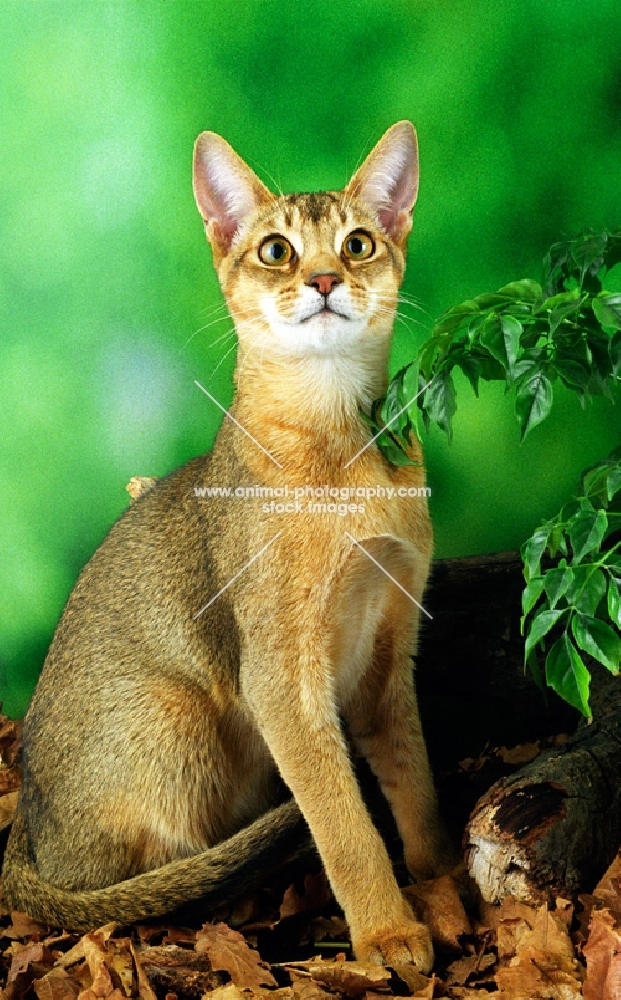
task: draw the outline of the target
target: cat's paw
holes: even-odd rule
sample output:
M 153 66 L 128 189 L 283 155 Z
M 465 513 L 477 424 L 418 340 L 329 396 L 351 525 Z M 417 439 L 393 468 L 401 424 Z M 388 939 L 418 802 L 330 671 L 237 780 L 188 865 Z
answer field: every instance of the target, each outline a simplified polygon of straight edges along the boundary
M 394 967 L 395 966 L 412 964 L 425 973 L 430 971 L 433 965 L 434 957 L 430 933 L 426 925 L 413 920 L 409 920 L 389 929 L 360 937 L 352 942 L 357 960 Z

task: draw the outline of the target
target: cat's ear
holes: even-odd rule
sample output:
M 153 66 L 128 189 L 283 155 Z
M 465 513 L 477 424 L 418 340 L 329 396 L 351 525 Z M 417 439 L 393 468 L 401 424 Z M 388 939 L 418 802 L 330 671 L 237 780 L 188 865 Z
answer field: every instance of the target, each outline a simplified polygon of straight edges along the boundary
M 215 133 L 206 131 L 199 135 L 195 143 L 193 167 L 193 184 L 195 199 L 200 213 L 204 221 L 207 236 L 217 256 L 224 256 L 229 252 L 233 239 L 245 220 L 262 204 L 274 200 L 272 194 L 225 140 Z
M 389 128 L 351 179 L 345 191 L 371 208 L 377 216 L 381 225 L 395 243 L 403 246 L 412 225 L 412 211 L 417 197 L 419 175 L 417 138 L 415 129 L 409 121 L 403 120 Z

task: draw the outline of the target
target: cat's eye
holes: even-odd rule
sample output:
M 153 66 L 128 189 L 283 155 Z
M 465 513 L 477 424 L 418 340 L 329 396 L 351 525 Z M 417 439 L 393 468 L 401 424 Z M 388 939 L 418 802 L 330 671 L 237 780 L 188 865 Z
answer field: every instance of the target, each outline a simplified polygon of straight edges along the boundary
M 259 249 L 259 256 L 261 261 L 268 266 L 282 266 L 290 262 L 294 255 L 294 250 L 291 244 L 284 237 L 278 236 L 273 236 L 264 240 Z
M 368 259 L 375 252 L 375 245 L 371 236 L 365 232 L 361 230 L 351 233 L 345 240 L 342 247 L 343 253 L 347 258 L 354 260 L 361 260 Z

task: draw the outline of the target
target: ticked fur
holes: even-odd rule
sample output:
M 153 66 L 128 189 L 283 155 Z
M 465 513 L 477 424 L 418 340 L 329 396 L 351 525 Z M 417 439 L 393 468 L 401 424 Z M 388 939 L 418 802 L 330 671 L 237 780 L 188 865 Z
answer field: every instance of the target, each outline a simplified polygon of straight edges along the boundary
M 367 813 L 353 771 L 340 719 L 376 774 L 397 822 L 411 873 L 428 876 L 448 861 L 417 710 L 411 663 L 433 539 L 424 497 L 397 496 L 400 487 L 425 486 L 420 445 L 412 442 L 413 467 L 393 467 L 381 456 L 358 412 L 386 389 L 391 335 L 418 181 L 417 139 L 410 123 L 400 122 L 387 132 L 343 191 L 274 197 L 224 140 L 210 132 L 200 135 L 195 149 L 194 188 L 219 278 L 239 339 L 235 401 L 210 454 L 194 460 L 147 491 L 120 520 L 81 575 L 60 622 L 26 720 L 24 786 L 4 883 L 12 905 L 41 918 L 65 912 L 66 892 L 79 893 L 83 912 L 99 919 L 123 897 L 123 914 L 158 914 L 188 889 L 174 864 L 195 855 L 197 894 L 214 846 L 263 814 L 273 800 L 278 773 L 289 787 L 312 833 L 337 898 L 345 910 L 358 958 L 431 967 L 429 931 L 414 919 L 397 886 L 386 850 Z M 359 514 L 265 511 L 263 498 L 197 500 L 196 490 L 207 485 L 281 487 L 378 487 L 378 493 Z M 20 871 L 27 876 L 36 905 L 20 894 Z M 143 892 L 140 874 L 154 869 L 151 882 Z M 128 907 L 134 885 L 139 905 Z

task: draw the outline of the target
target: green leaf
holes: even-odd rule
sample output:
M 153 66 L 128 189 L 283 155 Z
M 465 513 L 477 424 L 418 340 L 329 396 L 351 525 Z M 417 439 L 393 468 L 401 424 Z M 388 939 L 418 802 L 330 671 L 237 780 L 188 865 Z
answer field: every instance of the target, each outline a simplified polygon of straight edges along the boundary
M 510 369 L 514 367 L 520 347 L 520 338 L 523 331 L 523 326 L 516 318 L 510 315 L 501 315 L 501 321 L 502 331 L 507 361 Z
M 541 300 L 543 296 L 541 286 L 535 281 L 531 279 L 522 279 L 508 284 L 499 289 L 499 294 L 519 301 L 521 300 L 530 303 L 534 303 Z
M 617 377 L 621 370 L 621 331 L 617 330 L 610 340 L 609 350 L 613 374 Z
M 430 419 L 434 420 L 446 434 L 450 442 L 452 435 L 452 418 L 456 410 L 454 383 L 449 369 L 441 369 L 434 376 L 423 397 L 423 405 Z
M 556 524 L 553 528 L 550 534 L 548 545 L 550 555 L 553 559 L 557 554 L 559 550 L 563 555 L 567 556 L 567 549 L 564 534 L 564 529 L 562 524 Z
M 536 650 L 533 648 L 525 661 L 525 672 L 527 666 L 530 671 L 537 686 L 542 690 L 544 690 L 544 686 Z
M 577 643 L 584 651 L 595 658 L 616 675 L 619 671 L 619 663 L 621 659 L 621 640 L 611 627 L 599 619 L 580 613 L 574 617 L 572 624 L 572 630 Z
M 524 571 L 525 579 L 529 582 L 532 578 L 540 573 L 540 560 L 546 546 L 550 530 L 548 526 L 543 526 L 538 528 L 528 540 L 522 545 L 521 550 L 522 559 L 524 564 Z
M 567 609 L 548 610 L 544 609 L 538 613 L 532 621 L 529 631 L 526 637 L 525 648 L 525 657 L 527 658 L 530 652 L 536 645 L 550 630 L 562 615 L 566 613 Z
M 566 386 L 571 389 L 576 391 L 583 392 L 587 390 L 589 381 L 589 372 L 579 363 L 569 359 L 555 358 L 552 362 L 553 367 L 558 373 Z
M 616 576 L 621 577 L 621 553 L 617 552 L 613 553 L 610 553 L 605 556 L 605 568 L 609 569 Z
M 515 409 L 521 428 L 521 440 L 523 441 L 528 433 L 537 425 L 543 421 L 550 411 L 553 399 L 553 392 L 551 383 L 541 368 L 537 367 L 520 385 L 516 394 Z
M 590 270 L 595 273 L 603 266 L 604 260 L 603 256 L 607 241 L 607 232 L 595 234 L 586 230 L 581 236 L 571 241 L 571 257 L 580 269 L 580 277 L 581 283 L 586 273 Z
M 558 567 L 547 571 L 544 577 L 544 584 L 549 603 L 551 609 L 554 609 L 557 603 L 567 590 L 573 578 L 573 569 L 566 567 Z
M 573 554 L 572 563 L 575 564 L 581 561 L 583 557 L 599 547 L 607 527 L 608 521 L 605 511 L 601 509 L 596 511 L 592 509 L 582 509 L 572 518 L 567 527 Z
M 523 616 L 526 616 L 535 604 L 543 591 L 545 576 L 532 576 L 529 580 L 522 594 L 522 608 Z
M 593 615 L 606 591 L 606 580 L 602 571 L 591 564 L 582 564 L 573 568 L 573 577 L 565 595 L 568 604 L 573 605 L 581 612 Z
M 607 497 L 609 501 L 612 500 L 613 496 L 621 489 L 621 462 L 618 465 L 614 467 L 608 472 L 607 479 Z
M 480 374 L 480 363 L 476 358 L 468 354 L 465 354 L 458 358 L 457 364 L 469 381 L 476 397 L 478 397 L 478 385 Z
M 616 330 L 621 330 L 621 293 L 614 293 L 602 292 L 596 297 L 592 299 L 592 309 L 601 325 Z
M 566 701 L 577 709 L 588 719 L 591 715 L 589 704 L 589 697 L 590 675 L 566 631 L 554 644 L 551 648 L 546 659 L 545 670 L 547 683 Z
M 611 576 L 609 580 L 608 587 L 607 603 L 609 616 L 616 626 L 621 629 L 621 602 L 618 585 L 616 579 Z
M 550 311 L 549 320 L 550 331 L 553 335 L 561 323 L 566 319 L 580 310 L 582 303 L 582 296 L 578 292 L 574 293 L 566 293 L 565 297 L 568 301 L 560 302 Z M 555 298 L 560 299 L 562 295 Z

